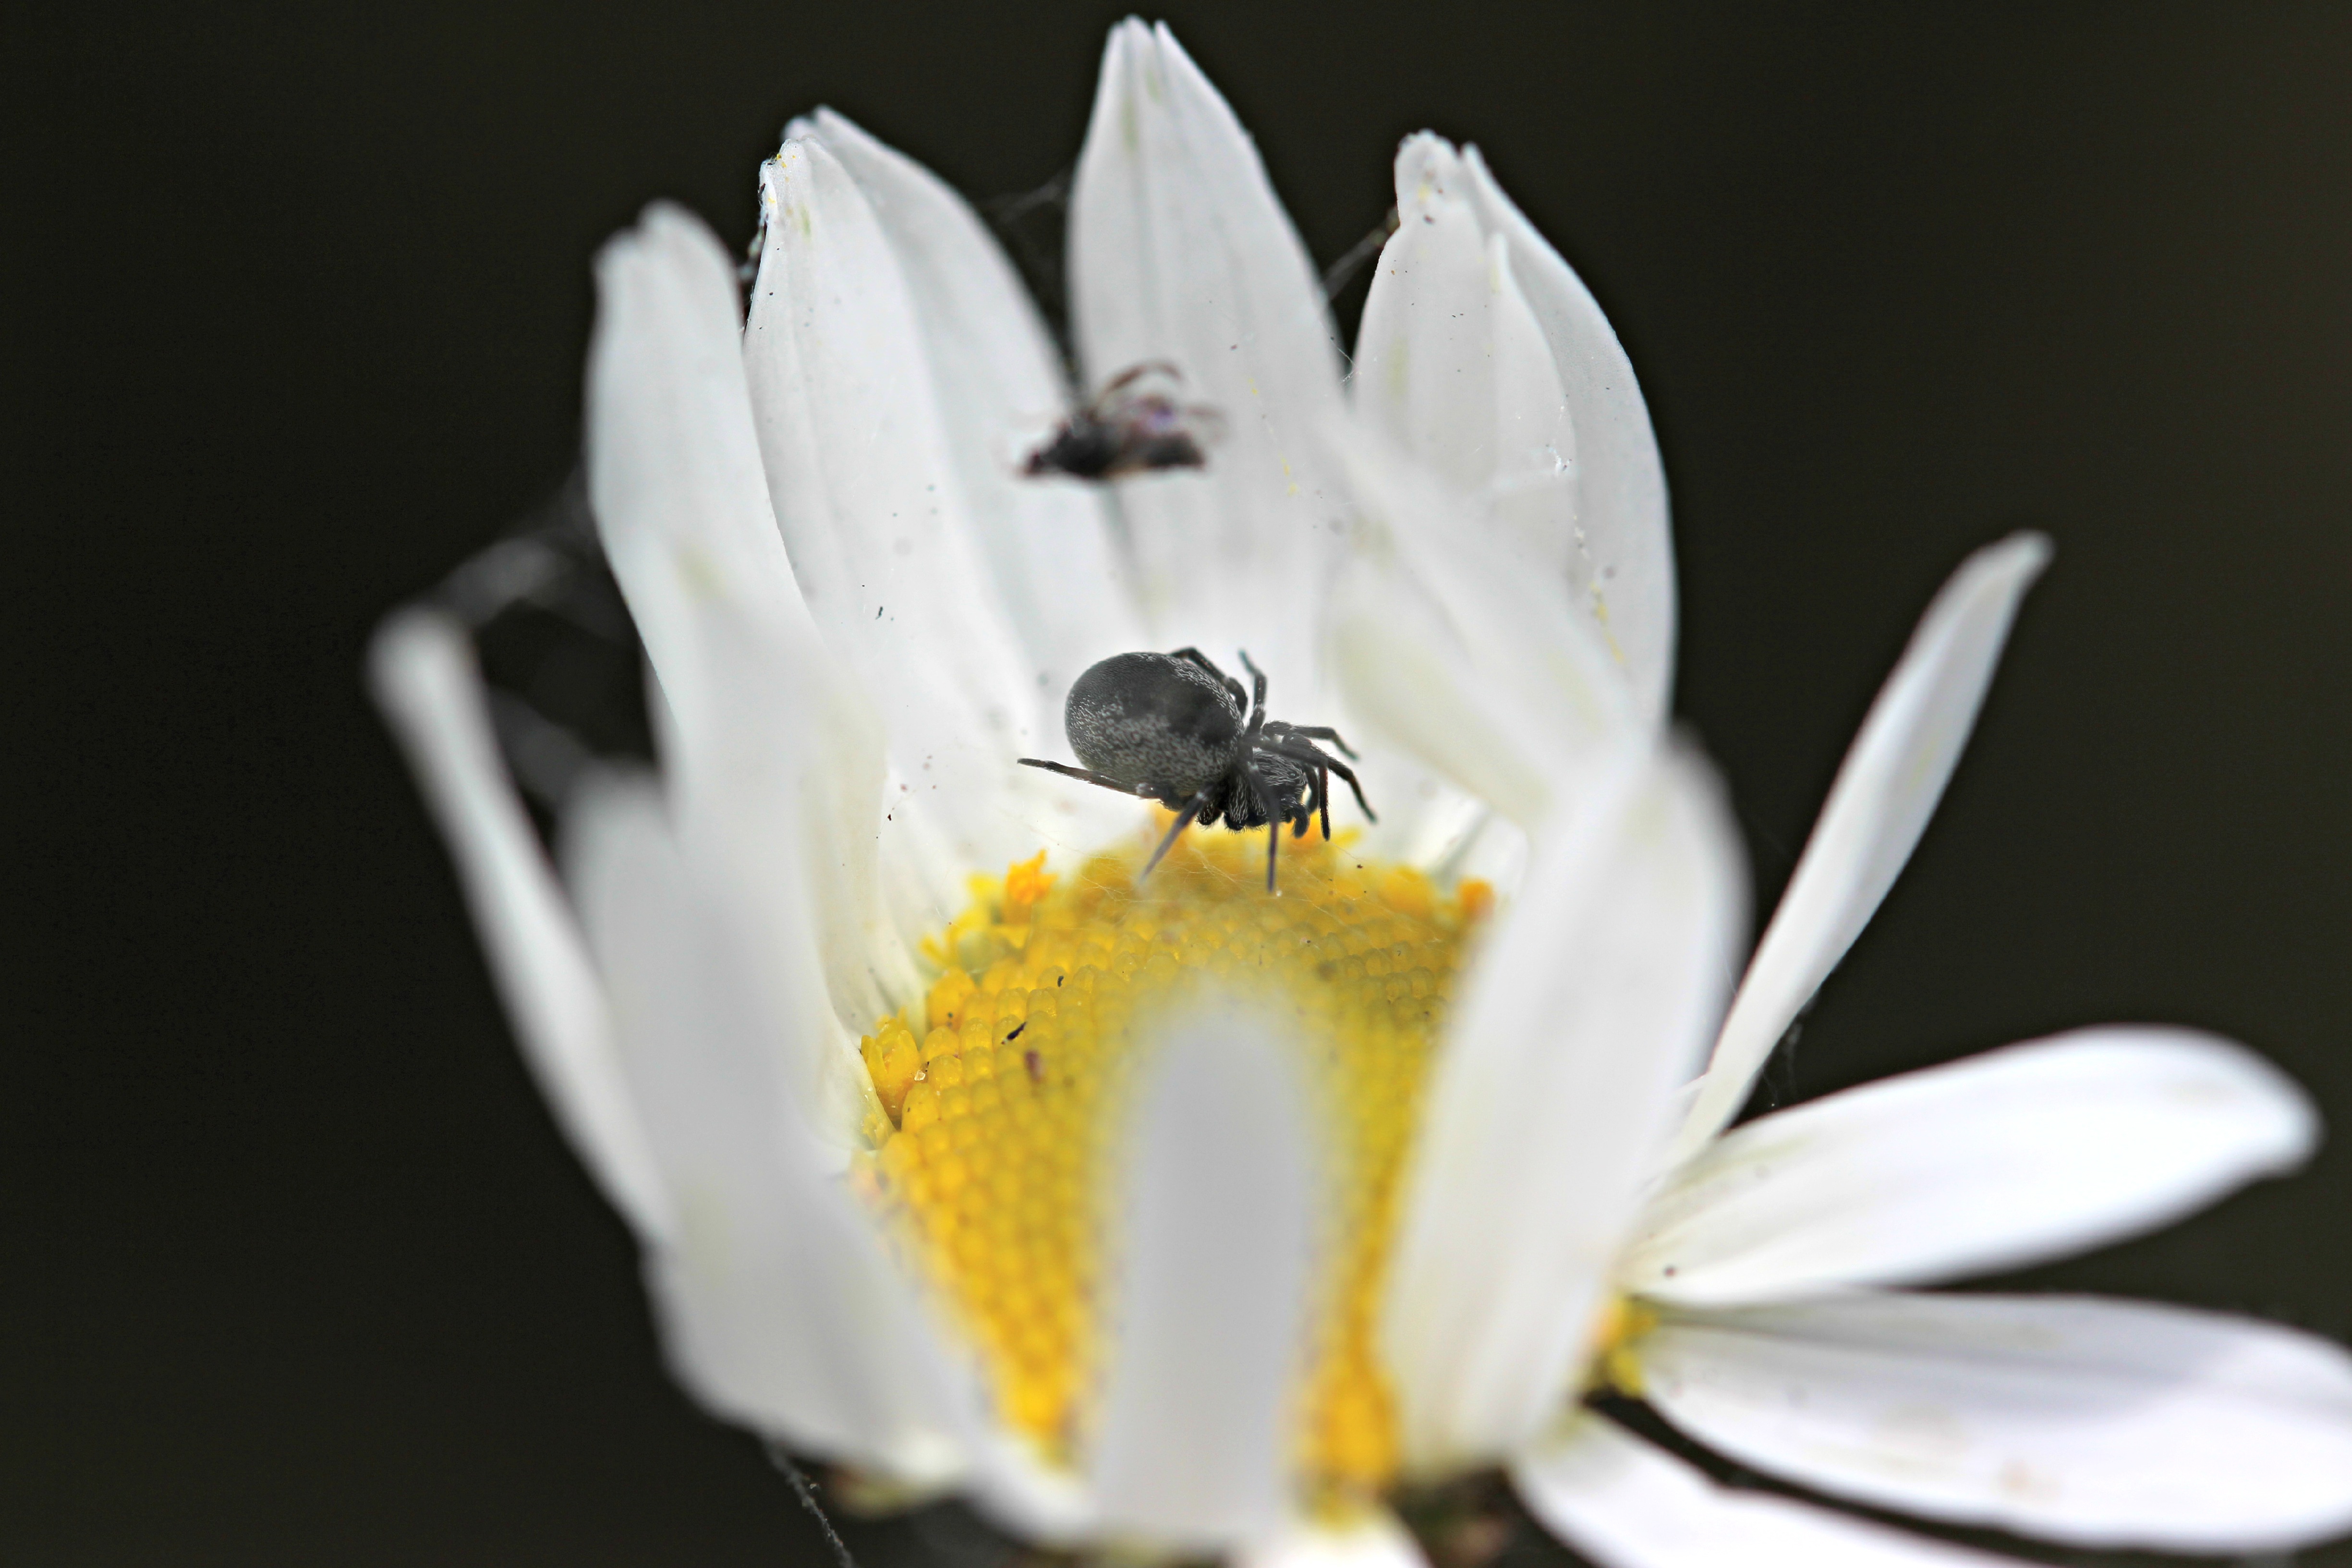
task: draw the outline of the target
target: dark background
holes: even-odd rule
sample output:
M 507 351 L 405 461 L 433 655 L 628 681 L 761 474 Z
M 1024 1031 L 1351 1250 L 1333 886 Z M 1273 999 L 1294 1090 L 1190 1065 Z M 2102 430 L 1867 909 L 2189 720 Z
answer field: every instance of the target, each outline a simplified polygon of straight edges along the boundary
M 69 7 L 12 26 L 8 472 L 9 822 L 0 1553 L 12 1563 L 775 1563 L 814 1562 L 817 1539 L 750 1442 L 698 1416 L 659 1373 L 628 1241 L 559 1142 L 510 1047 L 443 857 L 359 685 L 368 627 L 541 499 L 572 458 L 592 248 L 652 195 L 683 198 L 736 244 L 750 233 L 754 167 L 788 114 L 830 101 L 979 197 L 1033 188 L 1073 159 L 1112 5 L 646 7 Z M 2352 1126 L 2352 14 L 2338 6 L 1756 9 L 1547 5 L 1171 6 L 1181 37 L 1253 128 L 1310 248 L 1328 262 L 1384 213 L 1393 142 L 1423 124 L 1475 142 L 1608 309 L 1641 374 L 1669 465 L 1685 620 L 1678 704 L 1733 782 L 1767 901 L 1782 881 L 1854 723 L 1932 590 L 1969 548 L 2029 523 L 2057 541 L 1965 766 L 1912 867 L 1810 1020 L 1793 1069 L 1802 1095 L 2082 1021 L 2180 1019 L 2255 1043 Z M 2032 1278 L 2253 1310 L 2352 1339 L 2352 1151 L 2338 1144 L 2296 1181 L 2261 1187 L 2164 1235 Z

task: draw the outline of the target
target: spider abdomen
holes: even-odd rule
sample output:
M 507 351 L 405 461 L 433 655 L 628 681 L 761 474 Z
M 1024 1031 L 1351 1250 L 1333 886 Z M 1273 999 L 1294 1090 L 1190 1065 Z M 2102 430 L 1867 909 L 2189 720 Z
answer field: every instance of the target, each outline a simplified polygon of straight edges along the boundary
M 1088 769 L 1130 784 L 1157 786 L 1171 803 L 1182 801 L 1230 771 L 1244 727 L 1244 714 L 1223 686 L 1206 671 L 1187 661 L 1155 652 L 1137 652 L 1112 656 L 1089 668 L 1071 687 L 1065 707 L 1066 732 L 1072 750 Z

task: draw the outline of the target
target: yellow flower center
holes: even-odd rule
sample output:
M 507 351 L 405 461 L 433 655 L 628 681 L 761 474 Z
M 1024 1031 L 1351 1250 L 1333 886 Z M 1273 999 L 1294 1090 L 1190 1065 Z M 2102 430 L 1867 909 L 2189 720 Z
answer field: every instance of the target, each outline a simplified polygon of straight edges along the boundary
M 1261 837 L 1192 833 L 1138 889 L 1140 847 L 1099 854 L 1066 879 L 1044 872 L 1043 855 L 998 879 L 974 878 L 972 905 L 928 947 L 941 973 L 921 1008 L 883 1020 L 861 1047 L 879 1100 L 869 1184 L 971 1334 L 1004 1420 L 1065 1461 L 1076 1452 L 1104 1361 L 1099 1316 L 1111 1201 L 1102 1181 L 1127 1126 L 1120 1086 L 1156 1019 L 1202 986 L 1273 997 L 1296 1022 L 1316 1110 L 1329 1131 L 1323 1254 L 1304 1380 L 1299 1458 L 1313 1489 L 1335 1500 L 1379 1490 L 1397 1471 L 1395 1424 L 1376 1348 L 1376 1315 L 1402 1170 L 1430 1053 L 1441 1036 L 1465 938 L 1494 900 L 1486 884 L 1468 880 L 1448 894 L 1409 868 L 1374 863 L 1339 844 L 1286 842 L 1279 899 L 1265 892 Z
M 1591 1332 L 1584 1390 L 1587 1394 L 1612 1393 L 1640 1398 L 1646 1390 L 1638 1352 L 1641 1342 L 1658 1324 L 1656 1311 L 1640 1301 L 1620 1295 L 1613 1295 L 1605 1301 Z

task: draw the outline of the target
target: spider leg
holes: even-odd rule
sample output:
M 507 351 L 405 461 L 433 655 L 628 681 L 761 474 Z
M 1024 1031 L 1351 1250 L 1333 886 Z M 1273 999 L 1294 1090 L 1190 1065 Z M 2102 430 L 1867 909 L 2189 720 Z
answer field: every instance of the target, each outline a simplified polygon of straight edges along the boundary
M 1255 667 L 1244 650 L 1239 650 L 1242 664 L 1253 678 L 1253 710 L 1248 728 L 1251 734 L 1259 731 L 1265 725 L 1265 700 L 1268 684 L 1266 676 Z
M 1316 805 L 1319 808 L 1323 837 L 1327 845 L 1332 837 L 1328 805 L 1329 800 L 1329 786 L 1328 771 L 1327 767 L 1318 766 L 1317 772 L 1318 782 Z
M 1211 788 L 1203 788 L 1188 802 L 1136 879 L 1137 884 L 1140 884 L 1160 862 L 1183 830 L 1198 817 L 1210 800 Z
M 1258 742 L 1262 748 L 1278 755 L 1321 768 L 1327 768 L 1347 782 L 1368 819 L 1377 823 L 1377 816 L 1366 800 L 1358 779 L 1350 768 L 1305 741 L 1285 742 L 1284 738 L 1277 737 L 1269 742 L 1263 739 Z
M 1015 760 L 1021 764 L 1048 771 L 1134 796 L 1155 799 L 1160 796 L 1149 786 L 1130 784 L 1094 772 L 1054 762 L 1036 759 L 1022 758 Z
M 1286 734 L 1307 740 L 1328 742 L 1350 760 L 1356 760 L 1359 754 L 1342 740 L 1334 729 L 1328 726 L 1307 726 L 1285 725 L 1281 727 Z
M 1162 360 L 1142 362 L 1124 371 L 1098 389 L 1096 398 L 1128 386 L 1147 374 L 1155 371 L 1161 372 L 1180 383 L 1183 378 L 1181 372 L 1171 362 Z
M 1219 680 L 1234 700 L 1237 706 L 1246 709 L 1247 704 L 1240 683 L 1226 674 L 1196 647 L 1187 647 L 1174 651 L 1170 657 L 1193 663 Z
M 1270 895 L 1276 893 L 1276 861 L 1281 829 L 1286 820 L 1269 787 L 1245 756 L 1238 765 L 1267 821 L 1269 838 L 1267 863 L 1267 889 Z
M 1181 384 L 1183 376 L 1169 361 L 1150 361 L 1131 366 L 1097 388 L 1078 411 L 1093 421 L 1114 428 L 1139 422 L 1171 424 L 1181 418 L 1174 399 L 1164 391 L 1137 387 L 1136 384 L 1154 373 L 1164 374 L 1171 381 Z

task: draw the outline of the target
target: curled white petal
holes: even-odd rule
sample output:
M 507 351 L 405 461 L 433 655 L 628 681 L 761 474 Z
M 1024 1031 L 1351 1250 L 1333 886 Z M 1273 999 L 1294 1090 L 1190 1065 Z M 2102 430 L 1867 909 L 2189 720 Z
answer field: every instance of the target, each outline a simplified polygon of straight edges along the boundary
M 2082 1545 L 2221 1553 L 2293 1549 L 2352 1529 L 2352 1355 L 2336 1344 L 2281 1327 L 2173 1307 L 2077 1298 L 1863 1294 L 1799 1305 L 1673 1316 L 1640 1344 L 1645 1396 L 1675 1425 L 1738 1461 L 1833 1494 L 1931 1518 L 1983 1524 Z
M 1622 1288 L 1675 1302 L 1722 1305 L 1782 1300 L 1851 1285 L 1915 1283 L 2010 1268 L 2067 1254 L 2165 1224 L 2248 1181 L 2299 1165 L 2317 1143 L 2318 1121 L 2305 1096 L 2276 1068 L 2236 1045 L 2177 1028 L 2111 1026 L 2017 1046 L 1846 1091 L 1757 1120 L 1724 1135 L 1675 1173 L 1645 1214 L 1644 1230 L 1620 1272 Z
M 1613 334 L 1576 277 L 1495 188 L 1480 163 L 1424 132 L 1405 139 L 1394 165 L 1399 226 L 1382 250 L 1365 306 L 1351 386 L 1355 409 L 1377 430 L 1477 501 L 1486 534 L 1523 571 L 1575 605 L 1591 633 L 1624 671 L 1637 711 L 1654 723 L 1664 716 L 1673 654 L 1674 584 L 1661 465 L 1643 401 Z M 1592 426 L 1593 505 L 1587 508 L 1580 418 Z M 1542 316 L 1518 276 L 1530 269 Z
M 484 709 L 479 678 L 463 632 L 455 623 L 425 610 L 395 614 L 380 628 L 370 648 L 370 678 L 376 700 L 393 724 L 450 849 L 499 991 L 525 1056 L 553 1112 L 609 1199 L 646 1240 L 670 1229 L 670 1204 L 620 1070 L 603 990 L 573 915 L 504 772 Z
M 1396 1390 L 1407 1467 L 1439 1471 L 1502 1456 L 1539 1430 L 1568 1392 L 1599 1297 L 1633 1214 L 1639 1176 L 1664 1128 L 1663 1114 L 1717 1019 L 1742 914 L 1741 857 L 1711 779 L 1688 758 L 1637 751 L 1567 828 L 1540 837 L 1516 905 L 1487 942 L 1429 1085 L 1382 1301 L 1381 1335 Z
M 1243 645 L 1301 710 L 1318 706 L 1314 618 L 1300 608 L 1337 549 L 1341 510 L 1321 471 L 1314 432 L 1342 409 L 1336 337 L 1309 258 L 1280 205 L 1248 133 L 1167 29 L 1129 20 L 1113 28 L 1073 190 L 1069 225 L 1073 325 L 1088 379 L 1096 385 L 1140 363 L 1168 362 L 1183 375 L 1185 396 L 1213 408 L 1225 430 L 1204 471 L 1151 476 L 1121 483 L 1118 500 L 1137 556 L 1144 604 L 1158 646 L 1196 645 L 1222 662 Z
M 1915 1536 L 1764 1492 L 1719 1486 L 1692 1466 L 1633 1436 L 1602 1416 L 1580 1412 L 1562 1431 L 1514 1460 L 1509 1469 L 1515 1490 L 1547 1531 L 1607 1568 L 1991 1568 L 2012 1562 Z
M 1400 226 L 1382 248 L 1365 304 L 1350 385 L 1353 406 L 1370 426 L 1489 508 L 1494 536 L 1521 565 L 1549 576 L 1564 591 L 1576 541 L 1575 431 L 1551 351 L 1512 272 L 1507 240 L 1484 231 L 1470 196 L 1471 178 L 1450 145 L 1425 132 L 1405 139 L 1394 167 Z
M 1507 245 L 1511 278 L 1542 331 L 1574 425 L 1577 509 L 1568 574 L 1578 598 L 1604 630 L 1634 689 L 1637 710 L 1656 722 L 1666 714 L 1672 682 L 1676 616 L 1674 560 L 1662 456 L 1630 361 L 1590 290 L 1500 188 L 1475 147 L 1465 147 L 1459 162 L 1483 229 Z
M 1965 746 L 2020 600 L 2048 559 L 2049 543 L 2038 534 L 2020 534 L 1972 554 L 1938 594 L 1874 704 L 1840 771 L 1811 837 L 1738 990 L 1691 1110 L 1668 1155 L 1670 1161 L 1688 1158 L 1738 1114 L 1752 1082 L 1780 1037 L 1874 912 L 1923 833 Z

